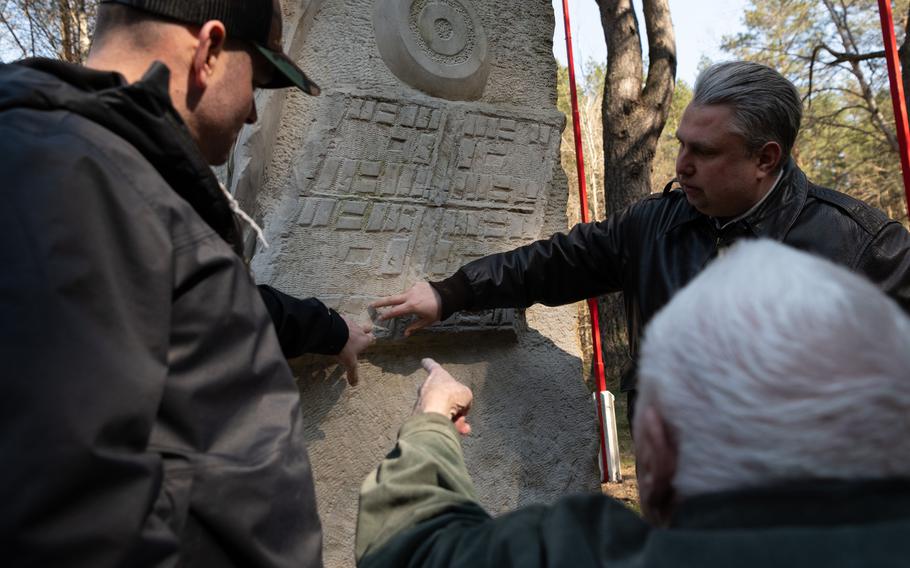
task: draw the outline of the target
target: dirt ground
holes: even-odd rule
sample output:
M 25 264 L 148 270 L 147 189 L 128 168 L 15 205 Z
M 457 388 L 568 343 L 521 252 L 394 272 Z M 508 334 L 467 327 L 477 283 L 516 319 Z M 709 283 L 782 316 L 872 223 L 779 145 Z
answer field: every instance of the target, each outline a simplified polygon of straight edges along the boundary
M 628 507 L 633 510 L 640 513 L 637 479 L 635 473 L 634 463 L 630 463 L 624 458 L 621 469 L 622 478 L 622 482 L 618 483 L 604 483 L 601 487 L 603 493 L 622 502 Z
M 637 480 L 634 462 L 634 447 L 626 412 L 626 397 L 618 392 L 617 385 L 612 385 L 616 394 L 616 408 L 617 430 L 620 452 L 622 483 L 606 483 L 601 486 L 603 493 L 621 501 L 633 510 L 640 513 L 640 509 Z
M 625 361 L 625 348 L 622 342 L 618 344 L 614 342 L 605 342 L 605 350 L 611 344 L 615 350 L 604 355 L 608 366 L 606 372 L 607 382 L 606 386 L 615 396 L 615 414 L 619 447 L 622 479 L 622 483 L 604 483 L 601 487 L 603 493 L 623 502 L 631 509 L 640 513 L 637 481 L 634 462 L 634 447 L 627 415 L 627 396 L 620 392 L 620 377 L 622 370 L 621 362 Z M 584 302 L 579 302 L 578 307 L 579 313 L 582 349 L 584 353 L 584 368 L 588 370 L 583 380 L 591 391 L 595 390 L 595 381 L 592 364 L 590 319 L 587 306 Z M 610 361 L 614 361 L 614 367 L 609 366 Z

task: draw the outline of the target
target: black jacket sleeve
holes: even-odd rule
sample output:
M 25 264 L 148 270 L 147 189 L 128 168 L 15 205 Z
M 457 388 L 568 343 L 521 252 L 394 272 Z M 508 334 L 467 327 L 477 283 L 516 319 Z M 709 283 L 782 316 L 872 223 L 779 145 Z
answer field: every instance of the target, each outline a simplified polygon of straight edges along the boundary
M 429 283 L 439 292 L 442 302 L 442 319 L 446 319 L 456 311 L 493 308 L 523 308 L 538 303 L 552 306 L 565 304 L 610 292 L 621 290 L 628 240 L 625 236 L 634 219 L 634 206 L 600 222 L 578 224 L 568 233 L 558 233 L 549 238 L 507 252 L 490 255 L 468 263 L 446 280 Z
M 286 358 L 292 358 L 308 353 L 326 354 L 331 355 L 337 354 L 342 350 L 348 339 L 348 328 L 343 318 L 336 312 L 328 308 L 316 298 L 298 299 L 266 285 L 259 285 L 258 289 L 276 330 L 282 351 Z
M 897 302 L 905 312 L 910 313 L 910 233 L 899 223 L 894 220 L 884 225 L 865 250 L 858 266 L 859 271 L 878 284 L 880 288 Z

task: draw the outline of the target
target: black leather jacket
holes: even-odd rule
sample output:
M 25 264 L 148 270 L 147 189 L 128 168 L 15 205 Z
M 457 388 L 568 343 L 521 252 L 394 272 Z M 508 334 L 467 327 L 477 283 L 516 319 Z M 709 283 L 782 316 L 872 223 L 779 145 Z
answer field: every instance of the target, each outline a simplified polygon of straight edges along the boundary
M 560 305 L 612 292 L 623 291 L 630 345 L 630 360 L 621 382 L 621 391 L 635 390 L 635 366 L 641 335 L 647 322 L 722 249 L 742 238 L 769 238 L 824 257 L 867 276 L 910 313 L 910 235 L 904 227 L 875 208 L 839 192 L 813 185 L 792 161 L 787 164 L 778 186 L 760 207 L 746 218 L 719 228 L 716 221 L 694 210 L 680 189 L 649 196 L 601 222 L 576 225 L 568 234 L 558 234 L 508 252 L 492 255 L 470 262 L 445 281 L 432 283 L 441 294 L 443 320 L 456 311 L 500 307 L 524 308 L 533 304 Z

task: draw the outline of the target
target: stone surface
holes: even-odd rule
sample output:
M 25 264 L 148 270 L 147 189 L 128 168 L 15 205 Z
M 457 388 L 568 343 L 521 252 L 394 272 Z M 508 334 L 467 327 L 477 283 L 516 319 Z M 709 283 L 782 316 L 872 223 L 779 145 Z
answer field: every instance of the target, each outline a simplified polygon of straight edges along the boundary
M 472 0 L 423 1 L 324 0 L 285 4 L 289 52 L 323 89 L 323 96 L 314 99 L 293 91 L 269 93 L 259 100 L 260 124 L 244 132 L 231 166 L 230 185 L 246 209 L 262 220 L 272 247 L 257 253 L 252 266 L 258 280 L 299 296 L 317 296 L 341 312 L 368 322 L 367 304 L 376 297 L 401 292 L 418 279 L 442 279 L 473 258 L 518 246 L 566 228 L 566 179 L 559 165 L 559 141 L 565 118 L 555 109 L 555 63 L 550 52 L 554 17 L 548 0 Z M 534 502 L 551 502 L 565 493 L 598 490 L 594 407 L 583 384 L 575 306 L 462 314 L 409 339 L 401 339 L 402 321 L 376 330 L 383 337 L 362 361 L 360 385 L 348 388 L 339 371 L 321 359 L 305 358 L 292 363 L 300 383 L 324 533 L 326 566 L 351 566 L 358 490 L 363 479 L 393 445 L 398 427 L 410 412 L 424 376 L 419 358 L 433 357 L 474 390 L 473 435 L 463 445 L 482 503 L 494 514 Z M 485 33 L 487 76 L 474 95 L 447 88 L 436 98 L 413 78 L 395 70 L 377 41 L 376 8 L 388 4 L 431 24 L 437 39 L 468 32 L 451 23 L 456 4 L 477 21 L 472 30 Z M 439 44 L 424 28 L 426 44 L 452 58 L 459 42 Z M 398 31 L 410 29 L 408 22 L 398 22 Z
M 376 0 L 374 10 L 374 30 L 378 49 L 386 65 L 402 81 L 431 95 L 452 100 L 478 99 L 482 93 L 489 73 L 488 45 L 484 26 L 469 0 Z

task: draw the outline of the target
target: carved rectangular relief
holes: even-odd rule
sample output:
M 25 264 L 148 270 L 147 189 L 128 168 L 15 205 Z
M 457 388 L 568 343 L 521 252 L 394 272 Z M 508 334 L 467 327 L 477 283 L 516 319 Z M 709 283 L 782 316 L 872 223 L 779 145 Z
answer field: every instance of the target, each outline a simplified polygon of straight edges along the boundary
M 399 292 L 422 277 L 437 280 L 451 275 L 461 265 L 492 252 L 508 250 L 537 238 L 546 205 L 546 192 L 553 170 L 552 156 L 558 154 L 560 115 L 548 114 L 533 119 L 511 116 L 501 111 L 479 113 L 464 105 L 393 101 L 338 94 L 330 98 L 339 118 L 316 159 L 299 164 L 300 193 L 295 222 L 285 240 L 285 256 L 305 258 L 316 265 L 307 282 L 296 281 L 295 271 L 284 270 L 277 284 L 321 297 L 343 312 L 356 313 L 374 298 Z M 510 309 L 454 317 L 438 329 L 510 329 L 514 319 Z M 306 252 L 314 246 L 327 253 L 315 258 Z

